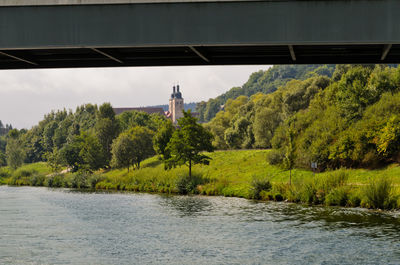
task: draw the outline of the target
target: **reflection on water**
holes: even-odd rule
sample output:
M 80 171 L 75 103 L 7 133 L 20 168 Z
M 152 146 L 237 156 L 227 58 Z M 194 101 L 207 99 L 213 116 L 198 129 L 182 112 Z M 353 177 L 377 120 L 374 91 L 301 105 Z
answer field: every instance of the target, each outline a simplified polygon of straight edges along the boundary
M 2 186 L 0 190 L 0 264 L 266 264 L 400 264 L 400 217 L 398 213 L 385 213 L 360 209 L 313 207 L 284 203 L 265 203 L 236 198 L 189 196 L 167 196 L 143 194 L 97 193 L 83 193 L 66 190 L 51 190 L 44 188 L 16 188 Z
M 160 202 L 160 207 L 167 207 L 171 208 L 177 211 L 181 217 L 190 216 L 195 216 L 200 214 L 203 212 L 211 210 L 212 206 L 212 203 L 204 197 L 196 196 L 162 196 Z

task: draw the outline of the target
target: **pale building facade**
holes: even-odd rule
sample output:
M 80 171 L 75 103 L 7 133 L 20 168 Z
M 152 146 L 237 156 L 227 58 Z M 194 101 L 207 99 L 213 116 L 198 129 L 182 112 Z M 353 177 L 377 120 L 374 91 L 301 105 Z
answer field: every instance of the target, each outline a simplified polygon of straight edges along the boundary
M 184 103 L 184 99 L 182 98 L 182 94 L 181 94 L 179 85 L 175 86 L 177 87 L 173 86 L 173 94 L 172 92 L 171 97 L 169 100 L 169 114 L 172 121 L 175 124 L 179 118 L 183 117 Z

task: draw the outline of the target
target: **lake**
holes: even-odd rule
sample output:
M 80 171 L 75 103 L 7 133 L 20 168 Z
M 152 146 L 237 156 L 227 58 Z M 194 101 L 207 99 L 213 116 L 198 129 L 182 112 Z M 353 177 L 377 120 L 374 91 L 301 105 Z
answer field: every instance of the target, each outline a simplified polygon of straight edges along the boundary
M 26 187 L 16 187 L 0 186 L 0 264 L 400 264 L 400 213 L 387 213 L 359 209 L 316 207 L 308 207 L 294 204 L 271 202 L 258 202 L 237 198 L 193 196 L 173 196 L 133 193 L 88 193 L 69 190 Z

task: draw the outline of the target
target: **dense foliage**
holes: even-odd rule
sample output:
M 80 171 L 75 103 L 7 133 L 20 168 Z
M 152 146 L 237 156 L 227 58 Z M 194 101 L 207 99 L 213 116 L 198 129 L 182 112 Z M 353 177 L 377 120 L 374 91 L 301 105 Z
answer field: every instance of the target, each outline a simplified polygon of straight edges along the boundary
M 199 120 L 203 122 L 209 121 L 216 116 L 216 115 L 230 99 L 232 100 L 240 96 L 250 97 L 255 94 L 260 93 L 268 94 L 273 92 L 291 80 L 303 80 L 316 75 L 326 76 L 331 77 L 336 66 L 333 65 L 276 65 L 265 71 L 261 70 L 252 74 L 244 85 L 240 87 L 233 87 L 227 92 L 213 99 L 210 99 L 206 102 L 204 101 L 197 103 L 196 110 L 199 114 Z
M 7 164 L 14 169 L 25 163 L 46 161 L 54 171 L 58 171 L 63 167 L 68 167 L 74 172 L 79 171 L 92 172 L 102 168 L 106 169 L 112 166 L 125 166 L 116 162 L 117 158 L 112 159 L 113 142 L 121 135 L 129 135 L 135 152 L 129 157 L 130 165 L 134 165 L 138 168 L 142 160 L 154 154 L 152 139 L 154 133 L 168 121 L 162 116 L 158 114 L 149 114 L 135 111 L 129 112 L 116 116 L 112 107 L 109 103 L 105 103 L 100 106 L 88 104 L 78 107 L 75 112 L 63 110 L 53 111 L 49 114 L 45 115 L 44 119 L 30 130 L 10 130 L 7 135 L 0 138 L 0 166 Z
M 269 94 L 258 93 L 250 97 L 242 96 L 226 101 L 225 110 L 220 112 L 205 126 L 212 131 L 215 137 L 214 144 L 217 149 L 264 148 L 273 148 L 277 150 L 269 155 L 270 163 L 275 164 L 279 163 L 287 165 L 289 160 L 293 160 L 295 165 L 308 168 L 311 162 L 317 162 L 319 170 L 342 167 L 376 167 L 392 162 L 400 162 L 400 68 L 378 65 L 338 65 L 331 78 L 325 75 L 313 74 L 310 78 L 303 80 L 291 80 L 274 92 Z M 288 149 L 292 150 L 288 161 Z
M 67 173 L 68 181 L 61 175 L 41 176 L 16 173 L 10 183 L 20 185 L 47 185 L 53 187 L 89 187 L 103 189 L 125 189 L 145 191 L 177 191 L 183 193 L 193 192 L 253 198 L 296 201 L 314 204 L 364 206 L 376 208 L 393 208 L 397 199 L 394 195 L 390 180 L 384 179 L 370 182 L 366 189 L 354 190 L 345 184 L 344 175 L 328 175 L 324 178 L 299 183 L 297 177 L 299 168 L 309 168 L 312 161 L 318 164 L 317 171 L 345 167 L 363 167 L 374 168 L 400 161 L 400 67 L 380 65 L 337 65 L 332 75 L 332 66 L 302 66 L 288 75 L 293 67 L 275 67 L 265 72 L 253 75 L 253 88 L 249 85 L 244 86 L 247 92 L 226 100 L 224 109 L 218 112 L 208 123 L 201 125 L 187 112 L 176 127 L 161 115 L 132 111 L 116 116 L 110 104 L 106 103 L 100 106 L 88 104 L 78 107 L 75 112 L 63 110 L 50 113 L 36 126 L 29 130 L 9 130 L 8 134 L 0 137 L 0 167 L 6 164 L 14 170 L 24 163 L 45 161 L 54 172 L 68 167 L 74 173 Z M 197 168 L 209 163 L 211 155 L 203 152 L 215 149 L 258 149 L 273 148 L 262 157 L 250 161 L 252 165 L 263 163 L 264 167 L 277 165 L 291 171 L 287 180 L 291 185 L 272 184 L 263 176 L 248 177 L 244 186 L 237 187 L 233 175 L 229 180 L 221 177 L 217 182 L 206 175 L 192 172 L 192 167 Z M 128 178 L 116 182 L 111 177 L 106 181 L 92 173 L 100 169 L 133 168 L 142 177 Z M 161 172 L 160 160 L 164 162 L 164 169 L 180 165 L 189 165 L 189 175 Z M 143 161 L 155 154 L 159 155 L 151 162 L 157 169 L 158 181 L 149 168 L 140 169 Z M 290 76 L 286 78 L 276 78 L 264 83 L 260 81 L 263 75 L 268 76 L 278 70 L 277 76 Z M 238 167 L 236 174 L 245 174 L 246 170 L 232 163 L 230 169 Z M 265 89 L 275 86 L 274 92 Z M 243 163 L 251 157 L 242 157 Z
M 6 124 L 5 126 L 1 120 L 0 121 L 0 167 L 3 166 L 5 166 L 7 164 L 6 159 L 7 161 L 6 154 L 7 135 L 9 132 L 9 131 L 13 129 L 12 125 L 10 124 Z
M 170 120 L 161 115 L 135 111 L 125 112 L 117 116 L 109 103 L 104 103 L 99 107 L 89 104 L 78 107 L 75 113 L 64 110 L 50 113 L 36 126 L 29 130 L 9 130 L 5 144 L 4 152 L 0 152 L 0 166 L 8 165 L 13 171 L 25 163 L 29 163 L 45 161 L 54 172 L 59 172 L 64 168 L 72 172 L 78 172 L 79 178 L 89 175 L 101 169 L 118 168 L 139 169 L 142 161 L 156 154 L 164 161 L 165 169 L 188 163 L 189 167 L 189 177 L 191 177 L 191 166 L 199 163 L 206 164 L 210 159 L 200 152 L 205 151 L 212 151 L 212 134 L 201 125 L 197 123 L 197 119 L 192 116 L 190 110 L 184 113 L 184 117 L 178 121 L 177 130 Z M 82 186 L 74 183 L 74 187 Z M 76 183 L 83 182 L 77 179 Z
M 2 136 L 7 135 L 9 131 L 13 129 L 12 125 L 10 124 L 6 124 L 5 126 L 1 120 L 0 121 L 0 136 Z
M 170 140 L 166 148 L 167 152 L 170 154 L 168 160 L 166 161 L 171 167 L 175 167 L 177 165 L 187 165 L 189 169 L 189 179 L 192 175 L 192 166 L 196 164 L 203 164 L 208 165 L 211 158 L 203 153 L 203 151 L 212 152 L 213 150 L 212 141 L 213 135 L 202 126 L 197 123 L 197 119 L 191 116 L 190 110 L 187 112 L 183 111 L 184 117 L 178 120 L 178 129 L 174 131 Z
M 212 131 L 215 137 L 214 144 L 218 149 L 235 148 L 270 148 L 272 145 L 272 139 L 275 134 L 275 130 L 281 125 L 281 123 L 299 111 L 307 108 L 312 98 L 318 93 L 326 88 L 330 83 L 330 79 L 326 76 L 314 76 L 303 81 L 295 80 L 290 81 L 286 85 L 279 88 L 276 92 L 268 94 L 258 93 L 249 98 L 245 96 L 240 96 L 233 100 L 229 99 L 225 105 L 225 110 L 217 113 L 216 117 L 205 126 Z

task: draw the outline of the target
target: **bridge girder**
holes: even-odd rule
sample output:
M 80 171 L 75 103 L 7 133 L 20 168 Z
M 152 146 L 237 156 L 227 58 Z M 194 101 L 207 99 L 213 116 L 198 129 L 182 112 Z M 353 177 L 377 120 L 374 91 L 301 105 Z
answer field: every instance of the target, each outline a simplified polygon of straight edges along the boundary
M 0 6 L 0 69 L 80 67 L 156 66 L 173 65 L 220 65 L 243 64 L 295 64 L 334 63 L 400 63 L 400 1 L 392 0 L 304 0 L 300 1 L 288 0 L 252 1 L 172 2 L 159 0 L 156 4 L 150 1 L 146 3 L 125 3 L 61 5 L 12 5 L 10 0 L 7 5 Z M 35 0 L 39 2 L 52 0 Z

